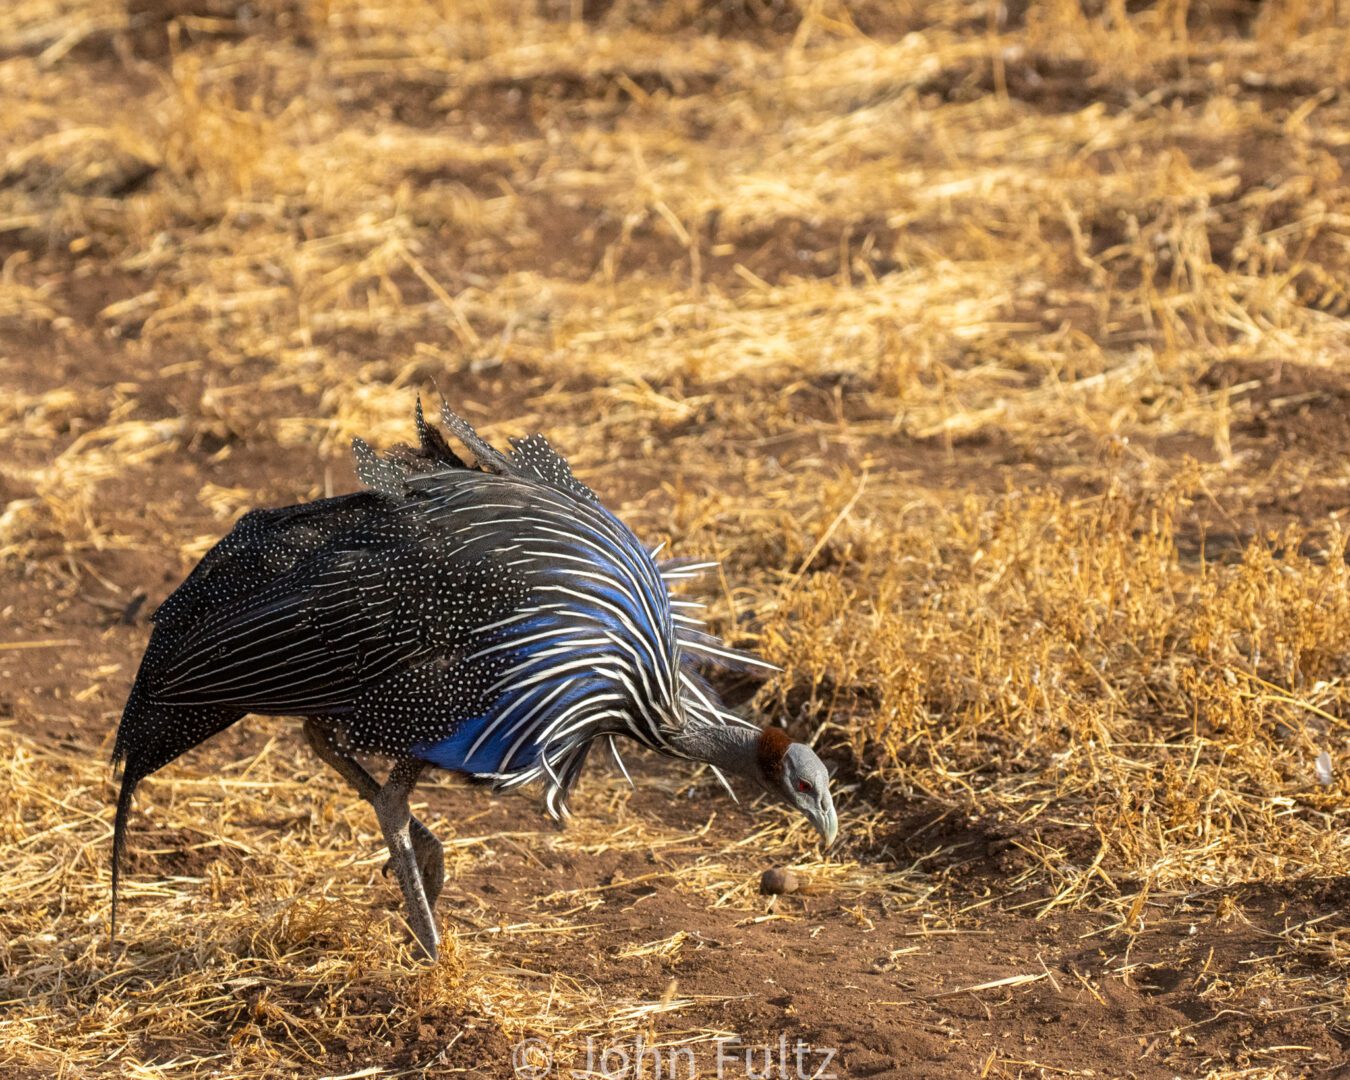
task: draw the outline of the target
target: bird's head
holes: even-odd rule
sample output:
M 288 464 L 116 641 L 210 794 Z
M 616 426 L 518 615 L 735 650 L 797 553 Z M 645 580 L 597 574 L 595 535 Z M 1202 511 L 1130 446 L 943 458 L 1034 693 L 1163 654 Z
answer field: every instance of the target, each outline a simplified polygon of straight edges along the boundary
M 688 722 L 671 732 L 670 742 L 673 752 L 680 756 L 705 762 L 751 781 L 775 798 L 802 813 L 818 832 L 827 848 L 836 839 L 838 822 L 829 787 L 829 775 L 824 764 L 812 749 L 804 743 L 795 742 L 781 728 L 769 727 L 761 730 L 748 725 L 699 722 Z
M 801 812 L 819 833 L 825 846 L 829 847 L 837 836 L 838 822 L 829 787 L 829 775 L 824 764 L 811 747 L 793 740 L 780 728 L 770 727 L 760 733 L 757 751 L 757 763 L 761 781 L 770 793 Z

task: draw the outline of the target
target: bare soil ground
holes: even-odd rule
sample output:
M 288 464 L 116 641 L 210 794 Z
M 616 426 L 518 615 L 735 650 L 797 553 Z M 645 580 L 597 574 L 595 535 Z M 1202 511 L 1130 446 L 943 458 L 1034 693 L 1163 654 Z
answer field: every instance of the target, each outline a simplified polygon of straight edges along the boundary
M 516 1076 L 515 1063 L 587 1068 L 587 1049 L 648 1050 L 711 1077 L 720 1046 L 810 1048 L 838 1076 L 1286 1077 L 1350 1073 L 1347 781 L 1350 613 L 1343 524 L 1350 484 L 1350 21 L 1342 4 L 623 3 L 534 4 L 25 0 L 0 41 L 0 749 L 0 1069 L 15 1076 Z M 413 397 L 436 386 L 493 438 L 541 429 L 644 537 L 725 560 L 712 600 L 720 629 L 784 667 L 768 684 L 726 687 L 745 709 L 813 741 L 836 766 L 843 841 L 822 854 L 800 823 L 764 803 L 733 804 L 707 774 L 638 754 L 632 790 L 607 762 L 591 767 L 565 831 L 533 805 L 443 777 L 424 785 L 422 815 L 447 844 L 446 957 L 432 970 L 412 963 L 371 814 L 306 752 L 294 722 L 251 718 L 146 782 L 137 798 L 121 945 L 107 942 L 111 738 L 157 604 L 242 511 L 351 489 L 350 436 L 385 445 L 409 438 Z M 807 888 L 772 901 L 756 892 L 761 870 L 791 864 Z M 589 1075 L 640 1075 L 612 1055 Z

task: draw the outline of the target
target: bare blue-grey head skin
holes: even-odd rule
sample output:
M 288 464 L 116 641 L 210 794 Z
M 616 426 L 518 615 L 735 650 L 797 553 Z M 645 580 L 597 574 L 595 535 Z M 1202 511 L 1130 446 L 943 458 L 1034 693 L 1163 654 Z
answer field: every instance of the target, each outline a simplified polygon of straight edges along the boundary
M 568 796 L 595 744 L 627 739 L 672 757 L 698 761 L 741 777 L 804 815 L 829 845 L 838 831 L 825 768 L 813 750 L 776 728 L 763 729 L 725 708 L 707 677 L 712 668 L 772 668 L 761 660 L 724 645 L 670 590 L 702 567 L 657 561 L 540 435 L 512 441 L 512 453 L 497 451 L 445 405 L 441 420 L 474 458 L 469 465 L 425 419 L 419 402 L 415 418 L 420 445 L 380 455 L 357 439 L 356 469 L 366 491 L 245 515 L 154 614 L 155 626 L 118 730 L 113 759 L 125 765 L 114 823 L 113 907 L 132 796 L 139 781 L 249 713 L 301 717 L 310 747 L 374 807 L 420 948 L 434 959 L 439 937 L 431 910 L 444 883 L 442 845 L 409 811 L 408 797 L 425 768 L 444 768 L 506 788 L 540 780 L 549 814 L 566 817 Z M 357 758 L 364 754 L 383 756 L 393 767 L 382 783 Z
M 830 777 L 824 764 L 812 748 L 802 743 L 791 743 L 784 754 L 781 767 L 775 779 L 776 794 L 789 805 L 799 810 L 819 833 L 825 847 L 832 846 L 838 831 L 838 822 L 829 786 Z
M 715 764 L 719 768 L 748 780 L 775 799 L 800 812 L 817 831 L 825 847 L 832 845 L 838 834 L 838 823 L 829 785 L 830 778 L 825 765 L 809 745 L 793 741 L 781 728 L 771 727 L 761 729 L 730 725 L 716 727 L 696 723 L 674 741 L 685 756 Z

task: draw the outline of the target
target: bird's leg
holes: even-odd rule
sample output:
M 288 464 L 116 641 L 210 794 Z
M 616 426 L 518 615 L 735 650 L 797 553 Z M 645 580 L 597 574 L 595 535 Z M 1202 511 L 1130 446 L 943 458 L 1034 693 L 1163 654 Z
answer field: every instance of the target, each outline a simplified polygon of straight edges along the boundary
M 314 718 L 307 718 L 304 723 L 304 730 L 307 740 L 318 757 L 329 765 L 353 786 L 361 797 L 372 804 L 380 790 L 380 784 L 367 770 L 338 744 L 331 728 Z M 429 905 L 434 907 L 441 892 L 444 881 L 443 845 L 417 817 L 411 817 L 409 825 L 411 842 Z M 392 866 L 392 858 L 384 865 L 383 872 L 387 875 Z
M 409 924 L 428 959 L 436 960 L 439 938 L 409 835 L 411 816 L 407 800 L 426 763 L 413 759 L 402 759 L 396 763 L 388 779 L 372 801 L 389 849 L 392 867 L 404 894 Z

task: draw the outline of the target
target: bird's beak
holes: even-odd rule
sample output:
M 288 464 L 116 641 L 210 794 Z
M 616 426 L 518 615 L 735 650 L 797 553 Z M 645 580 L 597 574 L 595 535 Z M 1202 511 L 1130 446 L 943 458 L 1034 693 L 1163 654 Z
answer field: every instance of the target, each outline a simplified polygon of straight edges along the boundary
M 828 849 L 834 842 L 838 832 L 838 824 L 837 815 L 831 799 L 826 792 L 825 802 L 818 808 L 816 813 L 809 815 L 811 822 L 821 836 L 823 847 Z

